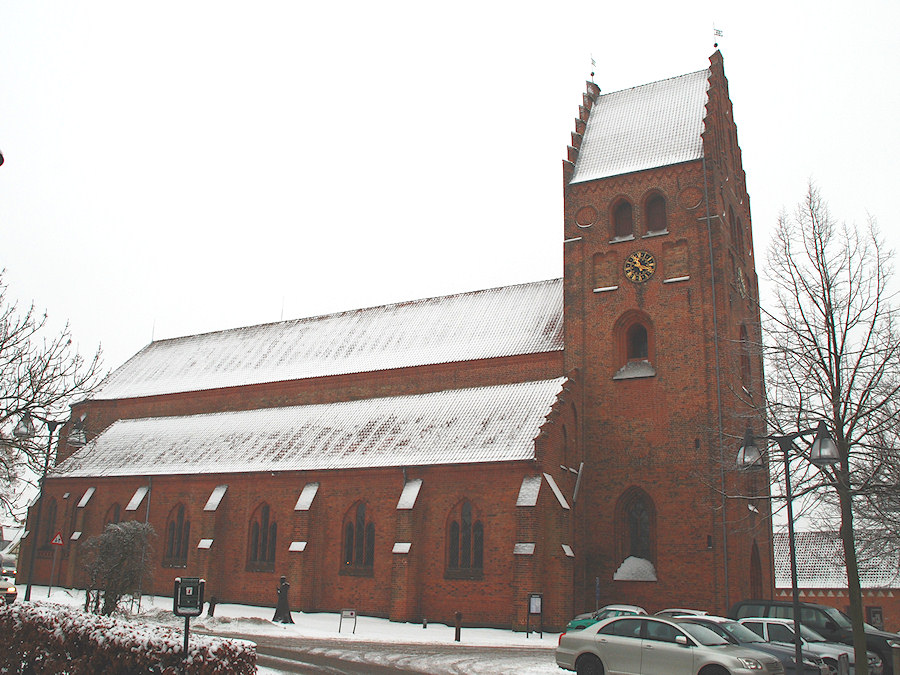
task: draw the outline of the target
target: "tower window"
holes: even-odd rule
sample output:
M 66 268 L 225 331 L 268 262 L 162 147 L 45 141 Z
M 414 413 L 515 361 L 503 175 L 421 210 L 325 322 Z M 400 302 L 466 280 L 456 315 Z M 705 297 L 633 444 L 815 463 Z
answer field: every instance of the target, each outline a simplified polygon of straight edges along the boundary
M 633 220 L 633 210 L 630 202 L 623 199 L 618 202 L 614 208 L 613 212 L 614 228 L 614 238 L 620 238 L 633 237 L 634 233 Z
M 617 527 L 617 550 L 620 561 L 629 557 L 633 557 L 655 562 L 655 553 L 656 545 L 655 538 L 656 514 L 653 502 L 649 495 L 640 488 L 634 487 L 627 491 L 620 499 L 616 509 Z
M 666 201 L 662 196 L 657 194 L 651 197 L 646 203 L 645 212 L 646 210 L 646 231 L 649 233 L 663 232 L 667 230 Z
M 627 356 L 628 360 L 642 359 L 646 360 L 649 354 L 647 329 L 641 323 L 635 323 L 627 330 Z

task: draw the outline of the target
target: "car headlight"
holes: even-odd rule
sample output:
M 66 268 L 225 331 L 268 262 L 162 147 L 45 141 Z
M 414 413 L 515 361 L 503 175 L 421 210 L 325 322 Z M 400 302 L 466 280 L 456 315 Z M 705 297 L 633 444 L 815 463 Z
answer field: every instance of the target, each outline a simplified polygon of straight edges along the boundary
M 755 659 L 750 658 L 738 657 L 738 661 L 740 662 L 743 667 L 749 670 L 763 670 L 764 668 L 761 662 Z

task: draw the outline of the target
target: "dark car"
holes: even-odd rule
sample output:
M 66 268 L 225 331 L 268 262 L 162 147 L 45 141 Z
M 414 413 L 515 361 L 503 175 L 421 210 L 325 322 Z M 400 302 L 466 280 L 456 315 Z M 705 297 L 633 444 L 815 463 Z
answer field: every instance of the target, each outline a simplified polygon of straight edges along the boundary
M 15 600 L 17 596 L 17 589 L 15 583 L 2 576 L 0 579 L 0 593 L 7 604 L 12 604 Z
M 786 673 L 798 675 L 829 675 L 830 671 L 824 660 L 817 656 L 803 652 L 804 663 L 802 671 L 798 671 L 795 667 L 795 649 L 767 641 L 735 620 L 723 617 L 703 615 L 705 616 L 683 616 L 672 619 L 678 623 L 692 623 L 704 626 L 716 633 L 731 643 L 742 646 L 759 650 L 777 658 L 781 661 Z
M 852 645 L 853 639 L 851 622 L 847 615 L 833 607 L 812 603 L 800 602 L 800 622 L 820 634 L 828 641 Z M 732 619 L 741 619 L 751 617 L 763 617 L 793 619 L 793 606 L 791 601 L 767 600 L 748 600 L 739 602 L 732 607 L 728 614 Z M 892 642 L 900 642 L 900 635 L 878 630 L 866 624 L 865 631 L 867 650 L 876 653 L 882 662 L 884 675 L 895 675 L 892 666 Z

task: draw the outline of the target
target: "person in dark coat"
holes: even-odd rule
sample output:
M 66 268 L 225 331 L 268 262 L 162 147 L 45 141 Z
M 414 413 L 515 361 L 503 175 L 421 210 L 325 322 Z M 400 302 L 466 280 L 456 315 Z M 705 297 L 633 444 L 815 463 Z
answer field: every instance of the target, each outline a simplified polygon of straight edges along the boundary
M 278 599 L 275 614 L 273 618 L 273 622 L 279 622 L 289 624 L 293 624 L 288 597 L 288 593 L 290 585 L 287 581 L 285 576 L 281 576 L 279 586 L 277 589 Z

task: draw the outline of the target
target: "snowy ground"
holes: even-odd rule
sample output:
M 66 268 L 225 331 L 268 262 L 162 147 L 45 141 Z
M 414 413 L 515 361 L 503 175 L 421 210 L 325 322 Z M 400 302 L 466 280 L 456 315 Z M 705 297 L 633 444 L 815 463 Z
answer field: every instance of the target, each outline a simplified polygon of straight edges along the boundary
M 292 612 L 293 624 L 272 623 L 273 608 L 230 604 L 217 604 L 214 617 L 201 616 L 191 620 L 191 629 L 223 636 L 238 635 L 339 639 L 346 643 L 346 655 L 355 661 L 359 654 L 353 643 L 376 642 L 391 644 L 423 644 L 456 645 L 454 626 L 432 623 L 425 628 L 420 624 L 398 623 L 384 619 L 359 616 L 353 633 L 352 621 L 344 619 L 342 627 L 340 614 Z M 552 649 L 557 645 L 558 633 L 531 633 L 527 638 L 524 632 L 481 628 L 462 628 L 460 644 L 471 645 L 524 648 L 521 661 L 513 664 L 518 675 L 561 675 L 565 672 L 555 665 Z M 144 596 L 140 609 L 133 607 L 136 618 L 146 621 L 182 627 L 185 619 L 172 615 L 172 597 Z M 54 588 L 49 594 L 46 586 L 32 586 L 31 601 L 48 602 L 84 607 L 83 591 Z M 508 659 L 494 671 L 489 664 L 480 663 L 477 670 L 479 675 L 512 673 Z M 448 666 L 447 659 L 442 657 L 440 665 L 435 662 L 433 672 L 445 672 Z M 260 675 L 275 675 L 283 672 L 260 666 Z M 25 584 L 18 584 L 20 603 L 24 594 Z M 385 660 L 378 665 L 391 666 L 390 660 Z M 329 647 L 329 653 L 335 655 L 339 651 Z M 367 653 L 367 658 L 377 658 Z

